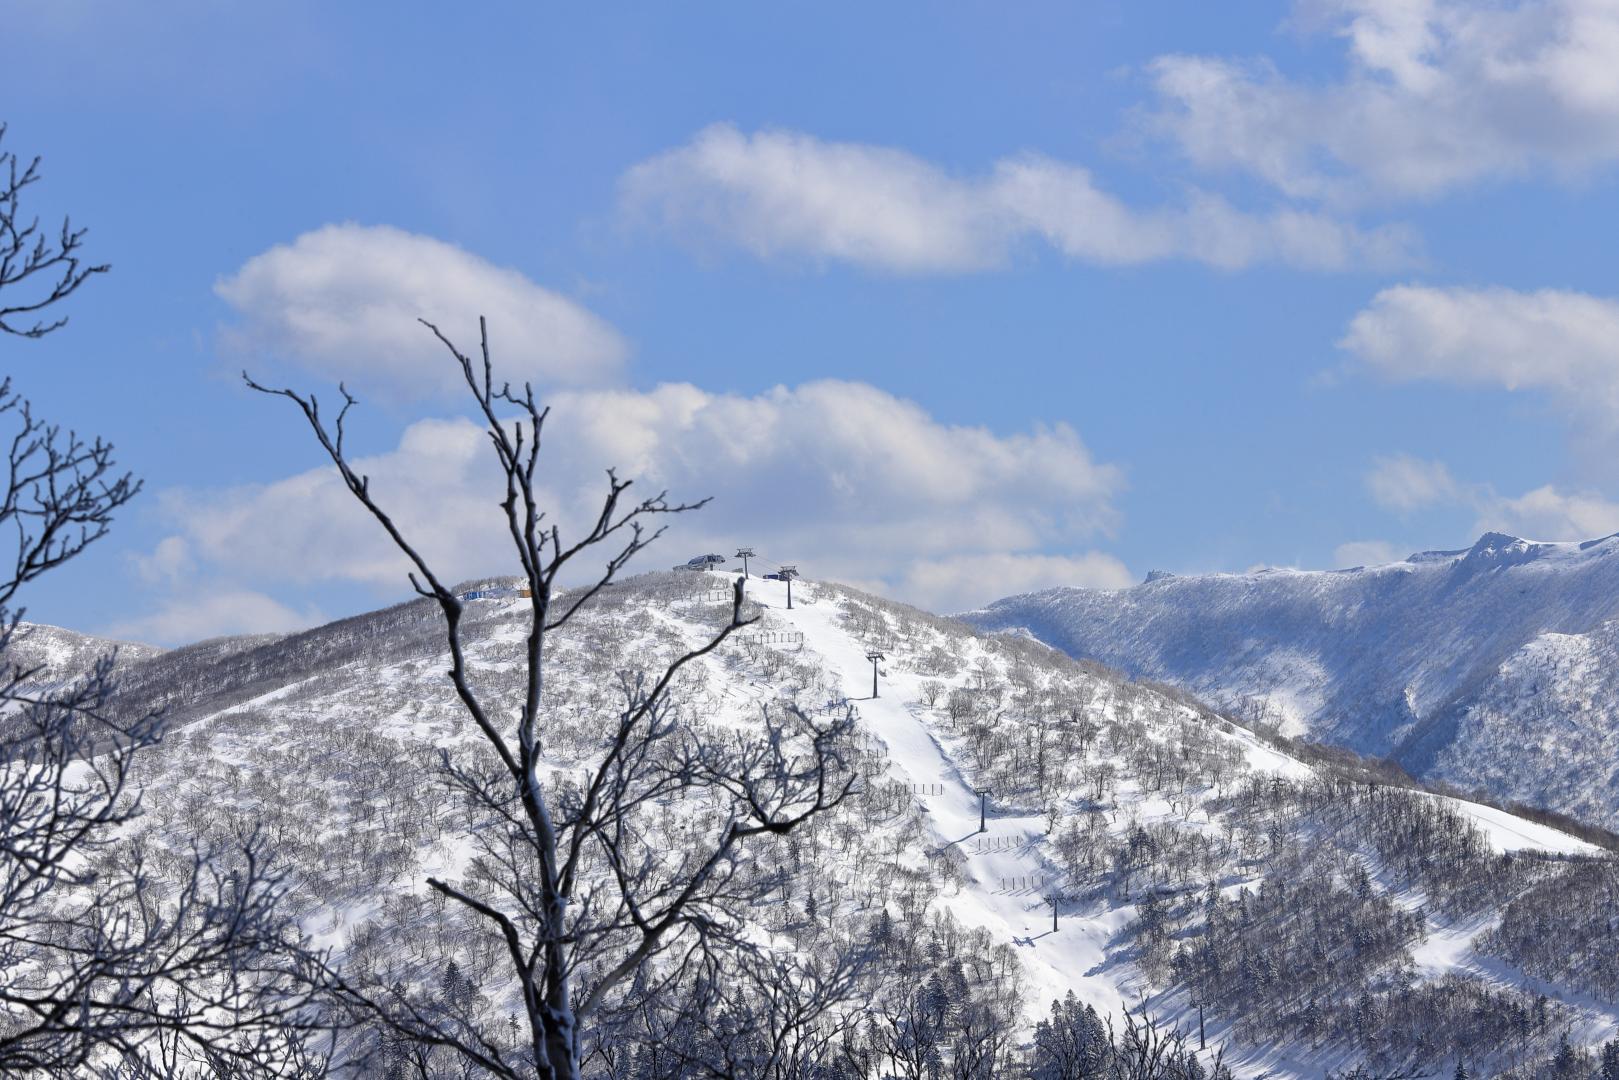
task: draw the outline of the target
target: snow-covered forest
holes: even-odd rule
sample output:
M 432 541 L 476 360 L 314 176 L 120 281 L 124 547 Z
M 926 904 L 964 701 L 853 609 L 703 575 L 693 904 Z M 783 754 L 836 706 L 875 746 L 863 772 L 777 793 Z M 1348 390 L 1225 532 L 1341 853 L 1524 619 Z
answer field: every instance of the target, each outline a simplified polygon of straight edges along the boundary
M 1619 1022 L 1619 953 L 1611 948 L 1619 841 L 1596 830 L 1569 831 L 1419 788 L 1351 756 L 1299 755 L 1186 698 L 1065 657 L 1024 637 L 993 635 L 829 583 L 797 581 L 790 612 L 782 582 L 747 581 L 749 628 L 684 670 L 671 690 L 670 723 L 740 733 L 770 717 L 852 716 L 838 753 L 856 787 L 830 814 L 739 854 L 701 927 L 738 951 L 670 948 L 611 996 L 585 1034 L 585 1073 L 619 1077 L 717 1075 L 1090 1076 L 1107 1055 L 1159 1054 L 1156 1076 L 1435 1072 L 1462 1062 L 1476 1074 L 1537 1076 L 1563 1055 L 1566 1076 L 1588 1075 Z M 184 875 L 193 845 L 227 853 L 255 831 L 284 891 L 280 909 L 358 985 L 386 993 L 502 1052 L 517 1049 L 519 1015 L 498 934 L 424 884 L 441 876 L 473 896 L 498 897 L 510 868 L 487 838 L 495 825 L 444 774 L 476 746 L 443 675 L 442 620 L 423 599 L 293 636 L 216 641 L 125 662 L 115 706 L 137 715 L 162 705 L 173 730 L 140 757 L 131 780 L 146 792 L 143 814 L 106 858 L 142 858 L 157 882 Z M 545 766 L 564 802 L 621 703 L 627 672 L 656 670 L 728 621 L 730 576 L 722 572 L 644 574 L 605 589 L 551 645 Z M 477 686 L 496 702 L 520 696 L 528 605 L 516 598 L 469 602 L 464 634 Z M 678 862 L 733 812 L 714 793 L 648 800 L 635 817 L 637 860 Z M 455 1055 L 407 1041 L 374 1019 L 343 1028 L 321 1052 L 381 1069 L 456 1075 Z M 870 699 L 870 651 L 881 650 L 878 698 Z M 612 869 L 587 859 L 585 878 Z

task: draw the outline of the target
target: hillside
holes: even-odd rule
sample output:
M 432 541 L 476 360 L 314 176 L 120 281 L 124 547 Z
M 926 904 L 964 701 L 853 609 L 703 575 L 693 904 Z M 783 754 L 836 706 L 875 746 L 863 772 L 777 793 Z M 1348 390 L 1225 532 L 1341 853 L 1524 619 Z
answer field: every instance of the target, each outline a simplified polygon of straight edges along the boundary
M 1118 1024 L 1130 1008 L 1194 1039 L 1203 1002 L 1206 1068 L 1219 1056 L 1239 1075 L 1314 1076 L 1362 1061 L 1432 1067 L 1463 1053 L 1476 1073 L 1527 1068 L 1551 1055 L 1562 1037 L 1588 1046 L 1613 1036 L 1619 1021 L 1619 966 L 1607 921 L 1619 879 L 1612 859 L 1586 841 L 1481 805 L 1377 784 L 1356 763 L 1308 764 L 1194 703 L 1016 637 L 993 635 L 831 584 L 796 583 L 791 611 L 780 583 L 753 580 L 749 594 L 762 622 L 688 671 L 677 688 L 681 724 L 751 726 L 765 713 L 855 710 L 859 726 L 848 756 L 866 780 L 835 819 L 763 846 L 738 873 L 767 887 L 736 916 L 797 964 L 866 954 L 849 1043 L 880 1073 L 925 1036 L 946 1061 L 992 1029 L 1017 1033 L 1006 1054 L 1039 1055 L 1033 1030 L 1067 994 Z M 358 972 L 434 986 L 452 958 L 474 988 L 477 1011 L 497 1031 L 509 1007 L 497 975 L 498 942 L 428 896 L 423 876 L 443 873 L 474 886 L 489 869 L 466 840 L 478 828 L 437 779 L 439 751 L 462 756 L 473 741 L 447 690 L 437 612 L 416 601 L 281 638 L 224 639 L 149 657 L 127 667 L 119 707 L 167 709 L 172 733 L 142 764 L 144 849 L 180 852 L 186 835 L 225 841 L 255 828 L 274 845 L 304 930 Z M 561 785 L 599 737 L 599 717 L 615 709 L 616 671 L 649 667 L 721 620 L 724 574 L 649 574 L 607 590 L 552 652 L 547 756 Z M 515 693 L 526 606 L 513 598 L 472 603 L 466 632 L 478 681 L 496 694 Z M 689 830 L 709 827 L 699 806 L 648 807 L 648 850 L 678 853 Z M 951 1020 L 921 1029 L 901 1019 L 954 987 Z M 878 698 L 871 699 L 871 648 L 884 652 Z
M 164 651 L 158 647 L 97 637 L 45 624 L 21 622 L 17 626 L 7 650 L 7 661 L 14 669 L 37 672 L 30 682 L 41 687 L 55 686 L 80 677 L 89 672 L 100 658 L 113 655 L 118 670 L 126 670 L 138 663 L 161 655 Z
M 1283 569 L 1183 577 L 1155 574 L 1143 584 L 1124 590 L 1057 589 L 1007 598 L 962 618 L 983 630 L 1024 630 L 1072 655 L 1096 659 L 1139 677 L 1171 683 L 1288 733 L 1394 759 L 1415 775 L 1488 791 L 1496 797 L 1554 809 L 1608 825 L 1619 824 L 1619 765 L 1611 748 L 1619 743 L 1619 701 L 1613 681 L 1619 599 L 1619 536 L 1579 543 L 1536 543 L 1492 532 L 1466 550 L 1419 553 L 1400 563 L 1327 572 Z

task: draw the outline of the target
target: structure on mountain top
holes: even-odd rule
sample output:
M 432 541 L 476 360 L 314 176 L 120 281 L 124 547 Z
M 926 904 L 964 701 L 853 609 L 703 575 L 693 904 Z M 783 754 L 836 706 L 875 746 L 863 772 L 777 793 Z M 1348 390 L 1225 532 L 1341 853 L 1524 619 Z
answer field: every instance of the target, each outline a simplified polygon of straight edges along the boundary
M 516 598 L 530 598 L 532 594 L 530 587 L 494 587 L 478 590 L 474 590 L 461 594 L 458 598 L 464 602 L 476 600 Z
M 672 568 L 678 570 L 705 571 L 726 561 L 725 557 L 714 553 L 710 553 L 694 557 L 684 564 L 678 564 Z

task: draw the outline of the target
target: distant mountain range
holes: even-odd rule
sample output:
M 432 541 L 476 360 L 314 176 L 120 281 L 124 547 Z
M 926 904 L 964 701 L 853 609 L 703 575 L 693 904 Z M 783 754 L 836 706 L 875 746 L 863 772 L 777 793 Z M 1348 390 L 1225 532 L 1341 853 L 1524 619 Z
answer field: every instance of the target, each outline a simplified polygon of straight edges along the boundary
M 1178 685 L 1250 719 L 1268 719 L 1288 734 L 1394 759 L 1415 775 L 1569 813 L 1612 828 L 1619 819 L 1619 535 L 1578 543 L 1542 543 L 1490 532 L 1466 550 L 1420 552 L 1399 563 L 1334 571 L 1264 570 L 1249 573 L 1181 576 L 1156 572 L 1138 586 L 1120 590 L 1060 588 L 1006 598 L 962 617 L 981 630 L 1024 631 L 1076 657 L 1094 659 L 1139 677 Z

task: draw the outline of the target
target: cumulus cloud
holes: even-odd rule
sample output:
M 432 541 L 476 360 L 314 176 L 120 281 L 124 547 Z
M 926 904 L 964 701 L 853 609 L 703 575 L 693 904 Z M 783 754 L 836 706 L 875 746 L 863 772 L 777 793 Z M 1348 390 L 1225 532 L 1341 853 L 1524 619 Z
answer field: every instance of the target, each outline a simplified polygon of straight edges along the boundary
M 1426 461 L 1405 455 L 1378 458 L 1365 478 L 1367 489 L 1377 503 L 1385 508 L 1406 512 L 1454 501 L 1459 493 L 1459 487 L 1445 464 L 1437 461 Z
M 1619 302 L 1578 292 L 1546 289 L 1527 293 L 1504 288 L 1451 288 L 1405 285 L 1382 290 L 1353 318 L 1340 346 L 1370 369 L 1394 380 L 1426 380 L 1548 392 L 1581 418 L 1612 429 L 1619 404 Z
M 1516 496 L 1504 495 L 1487 483 L 1460 483 L 1444 463 L 1401 455 L 1379 458 L 1365 478 L 1368 491 L 1380 506 L 1401 512 L 1447 507 L 1473 511 L 1475 533 L 1498 531 L 1540 540 L 1582 540 L 1619 532 L 1619 506 L 1596 491 L 1570 491 L 1548 484 Z M 1340 565 L 1370 564 L 1393 550 L 1378 540 L 1341 545 L 1336 555 Z
M 1192 163 L 1205 168 L 1238 170 L 1257 176 L 1291 197 L 1338 200 L 1383 197 L 1424 197 L 1485 178 L 1538 172 L 1579 173 L 1619 160 L 1619 9 L 1609 0 L 1529 0 L 1488 5 L 1459 0 L 1298 0 L 1293 23 L 1308 32 L 1328 32 L 1344 42 L 1346 74 L 1335 82 L 1291 79 L 1269 62 L 1183 54 L 1160 57 L 1149 68 L 1159 103 L 1147 114 L 1153 127 L 1171 137 Z
M 971 609 L 1008 595 L 1061 586 L 1089 587 L 1111 589 L 1129 587 L 1135 579 L 1120 560 L 1104 553 L 1091 552 L 1075 556 L 1009 552 L 991 552 L 917 561 L 905 570 L 898 590 L 938 612 L 957 612 Z
M 251 258 L 239 270 L 216 283 L 215 293 L 233 309 L 240 321 L 224 330 L 227 343 L 244 352 L 278 357 L 325 376 L 339 376 L 413 398 L 458 390 L 460 373 L 442 346 L 416 321 L 425 317 L 468 348 L 477 341 L 477 317 L 488 316 L 491 338 L 511 366 L 512 377 L 557 385 L 594 385 L 613 380 L 628 349 L 615 329 L 576 302 L 534 283 L 518 271 L 496 266 L 449 243 L 387 226 L 327 225 Z
M 1287 209 L 1262 216 L 1244 212 L 1217 196 L 1195 192 L 1174 208 L 1137 209 L 1099 188 L 1086 169 L 1033 154 L 1000 160 L 983 176 L 958 176 L 900 149 L 830 141 L 791 131 L 742 132 L 727 123 L 702 129 L 690 142 L 633 166 L 621 180 L 621 202 L 626 219 L 660 226 L 699 246 L 730 245 L 762 258 L 804 256 L 899 273 L 964 273 L 1002 266 L 1021 244 L 1037 239 L 1076 261 L 1107 265 L 1127 265 L 1186 259 L 1230 270 L 1266 262 L 1318 270 L 1410 264 L 1416 244 L 1410 231 L 1393 226 L 1367 231 L 1319 214 Z
M 173 595 L 156 612 L 112 626 L 107 635 L 122 640 L 134 640 L 162 644 L 183 644 L 220 636 L 248 633 L 281 633 L 305 628 L 326 621 L 319 609 L 311 606 L 299 612 L 262 593 L 244 589 L 210 588 Z
M 157 567 L 179 564 L 207 574 L 227 569 L 230 579 L 267 587 L 286 583 L 353 582 L 392 587 L 403 581 L 407 564 L 394 552 L 330 468 L 317 468 L 268 484 L 202 491 L 173 489 L 160 494 L 161 513 L 180 530 L 164 538 L 141 564 Z M 423 420 L 408 427 L 395 449 L 354 462 L 430 557 L 458 572 L 472 573 L 500 550 L 494 510 L 502 489 L 490 485 L 499 480 L 485 460 L 488 445 L 481 429 L 466 419 Z
M 1345 568 L 1361 566 L 1376 566 L 1401 561 L 1409 552 L 1387 541 L 1379 540 L 1349 541 L 1338 546 L 1334 552 L 1334 567 Z
M 1493 494 L 1479 506 L 1478 531 L 1495 530 L 1535 539 L 1558 540 L 1597 538 L 1619 532 L 1619 505 L 1594 492 L 1567 492 L 1548 484 L 1516 497 L 1501 497 Z
M 671 533 L 639 567 L 652 570 L 709 550 L 729 555 L 739 543 L 751 544 L 767 563 L 797 563 L 806 576 L 873 583 L 902 598 L 946 610 L 1047 582 L 1122 583 L 1128 575 L 1110 556 L 1073 551 L 1113 527 L 1122 477 L 1117 467 L 1095 461 L 1074 430 L 1061 424 L 1012 434 L 940 423 L 917 405 L 860 382 L 823 381 L 747 396 L 712 393 L 687 384 L 666 384 L 649 391 L 581 390 L 551 394 L 543 494 L 566 536 L 598 508 L 607 466 L 636 481 L 635 491 L 689 500 L 714 495 L 711 506 L 670 520 Z M 227 491 L 165 492 L 161 506 L 173 529 L 147 559 L 152 566 L 195 565 L 203 574 L 254 588 L 358 582 L 392 590 L 403 586 L 405 566 L 328 469 L 315 469 L 274 482 Z M 406 430 L 397 447 L 355 463 L 404 530 L 450 580 L 517 571 L 497 516 L 501 485 L 480 428 L 464 419 L 422 420 Z

